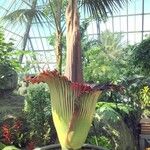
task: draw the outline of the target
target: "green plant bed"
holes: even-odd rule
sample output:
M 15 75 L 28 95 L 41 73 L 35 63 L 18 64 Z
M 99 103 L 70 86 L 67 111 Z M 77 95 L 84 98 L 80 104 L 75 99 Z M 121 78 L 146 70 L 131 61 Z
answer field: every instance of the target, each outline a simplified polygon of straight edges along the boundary
M 39 148 L 34 149 L 36 150 L 64 150 L 62 149 L 61 148 L 60 144 L 52 144 L 54 145 L 50 145 Z M 102 148 L 102 147 L 89 144 L 84 144 L 81 149 L 82 150 L 107 150 L 109 149 Z
M 133 109 L 129 107 L 131 106 L 126 106 L 122 104 L 121 103 L 116 105 L 115 103 L 100 102 L 98 103 L 97 104 L 97 109 L 94 117 L 93 124 L 88 137 L 87 139 L 87 143 L 99 145 L 106 147 L 110 149 L 117 150 L 124 150 L 128 149 L 135 150 L 136 143 L 135 139 L 136 140 L 133 134 L 133 128 L 134 122 L 132 122 L 134 118 L 131 113 L 132 113 Z M 127 121 L 128 123 L 128 124 L 126 123 Z

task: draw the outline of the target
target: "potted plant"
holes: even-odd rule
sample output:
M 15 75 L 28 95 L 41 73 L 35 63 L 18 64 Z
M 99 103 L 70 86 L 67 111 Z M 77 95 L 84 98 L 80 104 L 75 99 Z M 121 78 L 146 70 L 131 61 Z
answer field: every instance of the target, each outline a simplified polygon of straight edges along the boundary
M 33 77 L 27 77 L 27 81 L 29 81 L 33 83 L 37 83 L 44 82 L 48 84 L 51 95 L 51 99 L 52 113 L 54 123 L 58 136 L 59 141 L 62 149 L 66 149 L 66 150 L 70 149 L 74 150 L 79 149 L 83 146 L 83 148 L 86 147 L 92 147 L 89 145 L 83 145 L 85 141 L 92 122 L 93 116 L 94 113 L 97 100 L 101 93 L 101 91 L 97 88 L 93 88 L 87 85 L 79 83 L 69 81 L 66 77 L 59 74 L 58 71 L 54 70 L 55 71 L 44 71 L 37 76 Z M 42 149 L 58 149 L 59 145 L 54 145 L 54 148 L 53 146 L 40 148 Z

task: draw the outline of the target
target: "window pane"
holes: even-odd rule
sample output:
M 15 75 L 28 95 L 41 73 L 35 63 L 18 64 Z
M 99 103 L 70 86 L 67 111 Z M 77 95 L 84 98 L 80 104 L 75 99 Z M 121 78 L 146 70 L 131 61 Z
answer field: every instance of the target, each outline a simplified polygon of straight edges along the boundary
M 114 32 L 120 32 L 121 29 L 120 28 L 121 21 L 119 20 L 121 20 L 120 17 L 114 17 Z
M 145 15 L 144 18 L 144 30 L 149 31 L 150 31 L 150 15 Z
M 150 13 L 150 0 L 144 0 L 144 12 L 146 13 Z
M 136 20 L 135 16 L 129 16 L 128 19 L 128 31 L 135 31 L 136 26 L 135 22 Z
M 109 18 L 105 24 L 106 25 L 106 29 L 112 32 L 113 31 L 112 26 L 112 18 Z
M 128 40 L 129 44 L 134 44 L 140 42 L 142 40 L 141 35 L 141 33 L 129 33 L 128 36 Z
M 128 14 L 135 14 L 136 7 L 135 2 L 135 0 L 131 0 L 133 1 L 129 2 L 128 7 Z
M 142 15 L 137 15 L 139 16 L 135 16 L 134 20 L 135 18 L 135 31 L 141 31 L 142 29 Z
M 121 17 L 121 32 L 127 32 L 127 17 Z
M 95 21 L 94 21 L 90 23 L 87 29 L 87 33 L 90 34 L 97 34 L 97 25 Z
M 150 37 L 150 32 L 144 32 L 143 37 L 143 39 L 148 38 L 146 37 Z
M 135 5 L 134 12 L 137 14 L 141 14 L 142 12 L 142 0 L 135 0 Z

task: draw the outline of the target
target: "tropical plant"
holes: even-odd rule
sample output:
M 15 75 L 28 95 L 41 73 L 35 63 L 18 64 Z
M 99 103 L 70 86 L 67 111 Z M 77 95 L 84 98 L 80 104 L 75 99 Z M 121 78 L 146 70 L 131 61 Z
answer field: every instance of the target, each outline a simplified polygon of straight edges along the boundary
M 16 58 L 16 56 L 15 54 L 17 50 L 14 49 L 13 44 L 12 42 L 6 42 L 5 39 L 4 34 L 2 29 L 0 27 L 0 95 L 2 95 L 14 90 L 17 86 L 17 82 L 18 78 L 17 72 L 14 70 L 19 70 L 21 69 L 21 65 L 19 63 L 15 58 Z
M 81 57 L 82 55 L 80 51 L 81 51 L 81 45 L 79 27 L 79 21 L 78 10 L 78 6 L 85 6 L 89 12 L 92 12 L 93 16 L 93 17 L 98 19 L 103 18 L 107 15 L 106 10 L 108 9 L 109 12 L 112 12 L 110 7 L 117 7 L 117 4 L 116 6 L 110 5 L 116 2 L 112 2 L 114 1 L 108 2 L 103 3 L 99 2 L 82 1 L 72 1 L 73 0 L 67 1 L 58 0 L 56 1 L 49 1 L 49 11 L 52 12 L 54 20 L 56 27 L 56 43 L 55 45 L 56 49 L 56 53 L 57 63 L 59 70 L 61 70 L 62 58 L 62 41 L 61 43 L 62 38 L 61 17 L 65 18 L 63 12 L 62 15 L 61 14 L 62 10 L 62 6 L 66 6 L 64 7 L 65 9 L 67 4 L 66 15 L 66 19 L 67 33 L 66 38 L 67 36 L 67 55 L 65 72 L 66 76 L 70 78 L 73 81 L 79 81 L 79 82 L 83 80 L 82 71 L 82 61 Z M 119 3 L 124 1 L 117 1 L 120 7 L 121 7 L 121 3 Z M 65 5 L 61 5 L 64 3 Z
M 139 75 L 139 71 L 140 72 L 138 67 L 135 67 L 133 57 L 133 53 L 137 45 L 138 44 L 133 44 L 135 45 L 128 45 L 122 49 L 123 53 L 124 54 L 122 58 L 124 59 L 126 68 L 124 71 L 124 73 L 125 71 L 124 76 L 128 78 L 129 76 L 129 78 L 135 76 L 135 75 Z
M 142 76 L 134 75 L 136 76 L 129 77 L 123 80 L 122 81 L 122 85 L 125 87 L 126 91 L 126 95 L 129 97 L 128 102 L 130 102 L 133 104 L 133 108 L 135 106 L 139 106 L 137 107 L 141 108 L 141 104 L 140 100 L 141 102 L 140 91 L 146 86 L 148 86 L 149 88 L 150 83 L 150 79 L 146 77 Z
M 83 63 L 84 67 L 84 77 L 85 81 L 89 82 L 102 83 L 111 82 L 115 82 L 123 77 L 126 72 L 126 61 L 124 58 L 124 51 L 121 49 L 123 48 L 121 40 L 121 35 L 112 33 L 111 32 L 106 30 L 107 31 L 102 32 L 99 41 L 101 42 L 98 42 L 91 46 L 84 52 L 84 59 Z
M 97 105 L 96 109 L 96 113 L 95 113 L 91 129 L 88 136 L 87 140 L 92 144 L 100 145 L 109 149 L 118 150 L 124 150 L 128 148 L 131 149 L 135 150 L 137 148 L 135 148 L 137 144 L 133 144 L 134 142 L 138 143 L 138 135 L 137 133 L 138 131 L 136 127 L 137 127 L 137 111 L 134 110 L 131 106 L 120 103 L 117 105 L 114 103 L 98 102 Z M 131 140 L 126 140 L 129 139 Z
M 59 49 L 60 53 L 59 52 L 59 57 L 58 56 L 56 63 L 57 61 L 57 67 L 56 67 L 61 74 L 65 73 L 64 72 L 65 63 L 66 53 L 66 38 L 63 34 L 62 32 L 61 36 L 61 40 L 60 43 L 61 47 L 59 46 L 58 45 Z M 56 49 L 57 37 L 55 32 L 54 34 L 50 35 L 48 39 L 50 45 L 53 46 L 54 50 L 55 48 L 55 52 L 56 54 Z M 60 61 L 57 60 L 59 59 Z
M 150 107 L 150 87 L 146 86 L 144 86 L 140 91 L 141 105 L 142 108 Z
M 33 0 L 25 4 L 30 8 L 24 9 L 19 9 L 12 12 L 3 17 L 3 20 L 8 21 L 15 24 L 19 22 L 22 24 L 20 25 L 25 24 L 26 26 L 26 30 L 23 39 L 23 43 L 22 50 L 25 50 L 28 38 L 29 38 L 29 34 L 33 21 L 39 22 L 42 28 L 43 26 L 43 22 L 46 20 L 49 24 L 49 26 L 53 28 L 55 32 L 55 38 L 56 36 L 55 45 L 55 52 L 56 56 L 57 68 L 60 72 L 61 74 L 62 68 L 62 38 L 64 30 L 64 24 L 65 24 L 63 20 L 64 20 L 64 14 L 66 13 L 62 12 L 65 10 L 66 2 L 65 0 L 56 0 L 50 1 L 50 0 L 46 3 L 44 2 L 42 3 L 45 3 L 45 7 L 44 4 L 42 9 L 41 11 L 37 6 L 38 0 Z M 23 57 L 23 53 L 20 57 L 20 62 L 22 62 Z M 34 54 L 33 58 L 36 62 L 36 57 Z
M 13 46 L 14 44 L 11 42 L 6 42 L 5 39 L 4 34 L 2 28 L 0 28 L 0 64 L 6 65 L 12 68 L 17 70 L 18 69 L 19 71 L 20 66 L 18 61 L 15 59 L 15 55 L 16 51 Z
M 66 4 L 66 27 L 67 35 L 66 33 L 67 44 L 66 42 L 67 48 L 67 54 L 65 74 L 71 81 L 76 81 L 81 82 L 83 81 L 82 68 L 82 62 L 81 55 L 82 57 L 81 48 L 81 44 L 79 26 L 79 17 L 78 13 L 79 11 L 77 6 L 83 6 L 85 9 L 84 13 L 85 12 L 89 12 L 93 18 L 97 18 L 98 21 L 101 18 L 103 18 L 108 15 L 108 11 L 111 14 L 113 10 L 117 10 L 118 8 L 123 6 L 127 1 L 125 0 L 111 0 L 106 1 L 106 0 L 101 1 L 93 0 L 86 1 L 86 0 L 57 0 L 53 1 L 49 1 L 50 6 L 54 19 L 55 23 L 57 23 L 57 31 L 56 33 L 58 42 L 56 55 L 57 55 L 59 63 L 61 64 L 61 50 L 60 52 L 61 47 L 60 43 L 61 39 L 62 30 L 60 21 L 63 3 Z M 42 18 L 45 18 L 45 14 L 42 12 L 36 9 L 37 0 L 33 0 L 28 4 L 29 8 L 30 9 L 20 9 L 13 12 L 4 17 L 7 18 L 5 19 L 12 21 L 20 20 L 21 22 L 25 22 L 27 23 L 25 35 L 24 34 L 23 50 L 25 49 L 30 29 L 31 25 L 33 19 L 38 20 L 40 23 Z M 22 54 L 20 57 L 20 63 L 22 60 Z M 55 3 L 57 5 L 52 5 Z M 58 6 L 57 8 L 55 7 Z
M 52 38 L 48 39 L 50 40 L 50 44 L 52 44 L 54 46 L 55 50 L 56 60 L 57 64 L 57 68 L 60 73 L 62 73 L 62 61 L 63 47 L 63 43 L 64 39 L 62 38 L 64 38 L 63 34 L 65 30 L 65 20 L 64 22 L 65 16 L 65 9 L 67 4 L 67 0 L 49 0 L 47 5 L 45 9 L 45 14 L 49 17 L 51 24 L 51 25 L 54 29 L 54 35 L 52 35 L 53 39 Z
M 89 143 L 93 145 L 97 145 L 98 146 L 99 145 L 109 149 L 112 149 L 112 146 L 109 138 L 108 137 L 99 135 L 100 136 L 96 135 L 90 135 L 92 136 L 89 135 L 87 139 L 87 143 Z
M 0 142 L 0 149 L 3 149 L 7 146 L 5 145 L 4 144 Z
M 30 124 L 30 136 L 36 141 L 36 145 L 40 146 L 48 144 L 51 144 L 56 141 L 57 136 L 53 126 L 53 123 L 51 115 L 50 96 L 47 86 L 45 84 L 41 83 L 41 84 L 34 85 L 30 85 L 27 89 L 27 92 L 25 98 L 24 112 L 25 112 L 27 119 Z
M 20 9 L 14 10 L 15 11 L 9 13 L 2 18 L 2 20 L 7 22 L 11 25 L 13 22 L 13 25 L 17 23 L 21 23 L 21 25 L 24 24 L 26 25 L 26 28 L 23 38 L 22 51 L 25 51 L 28 38 L 29 38 L 29 34 L 30 30 L 33 20 L 35 20 L 41 24 L 42 26 L 42 20 L 45 20 L 46 18 L 45 13 L 37 9 L 37 1 L 39 0 L 32 0 L 30 1 L 28 2 L 30 3 L 25 3 L 27 6 L 27 8 Z M 23 57 L 24 54 L 21 54 L 19 60 L 20 63 L 22 63 Z M 34 55 L 34 60 L 36 60 L 36 58 Z
M 150 60 L 149 62 L 150 56 L 150 37 L 147 38 L 138 44 L 134 46 L 132 57 L 132 59 L 134 66 L 137 66 L 135 67 L 139 68 L 140 72 L 140 74 L 142 74 L 146 76 L 149 76 L 150 72 Z
M 89 18 L 86 19 L 82 21 L 80 26 L 81 38 L 81 42 L 83 51 L 86 51 L 91 45 L 95 44 L 96 40 L 92 41 L 87 39 L 89 38 L 88 37 L 85 33 L 90 23 L 91 19 Z M 61 37 L 62 35 L 61 40 L 61 51 L 62 55 L 60 56 L 62 60 L 61 69 L 58 69 L 61 74 L 61 72 L 64 73 L 65 68 L 66 52 L 66 39 L 65 35 L 62 34 Z M 49 44 L 53 46 L 55 48 L 57 41 L 57 37 L 55 33 L 51 35 L 50 35 L 49 39 L 47 40 L 49 40 Z
M 21 148 L 25 146 L 26 145 L 28 145 L 30 138 L 30 134 L 29 130 L 30 132 L 29 126 L 26 119 L 22 117 L 9 117 L 8 115 L 8 117 L 4 119 L 1 126 L 0 127 L 0 132 L 2 136 L 0 139 L 0 142 L 4 143 L 6 145 L 13 145 L 19 148 Z
M 4 35 L 4 31 L 1 27 L 0 30 L 0 64 L 6 66 L 7 69 L 8 67 L 14 69 L 16 71 L 22 73 L 20 72 L 25 72 L 25 68 L 26 69 L 28 68 L 21 66 L 21 65 L 18 59 L 18 56 L 23 55 L 31 55 L 32 57 L 32 52 L 30 51 L 24 51 L 26 52 L 19 50 L 15 49 L 13 42 L 11 41 L 6 42 L 6 40 Z M 2 73 L 2 70 L 1 71 Z
M 37 76 L 33 78 L 26 78 L 33 83 L 45 82 L 48 84 L 51 95 L 51 99 L 52 113 L 54 123 L 58 136 L 62 148 L 71 149 L 78 149 L 82 146 L 86 139 L 88 132 L 90 128 L 96 104 L 96 102 L 101 92 L 96 89 L 89 87 L 91 86 L 84 85 L 80 83 L 74 83 L 69 81 L 66 77 L 62 76 L 55 70 L 56 71 L 45 71 Z

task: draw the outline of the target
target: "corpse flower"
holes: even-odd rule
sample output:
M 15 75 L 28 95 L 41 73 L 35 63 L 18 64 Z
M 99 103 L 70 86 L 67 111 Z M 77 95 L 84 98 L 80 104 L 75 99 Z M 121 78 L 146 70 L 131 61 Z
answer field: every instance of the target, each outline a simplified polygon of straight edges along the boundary
M 79 83 L 74 83 L 68 80 L 65 76 L 61 76 L 56 70 L 52 71 L 45 71 L 39 74 L 38 76 L 34 77 L 28 77 L 27 80 L 33 83 L 38 83 L 43 82 L 48 84 L 51 96 L 51 98 L 52 114 L 54 123 L 62 149 L 73 149 L 73 150 L 81 148 L 85 141 L 89 130 L 90 128 L 97 100 L 101 92 L 101 91 L 94 89 L 93 89 L 89 86 Z

